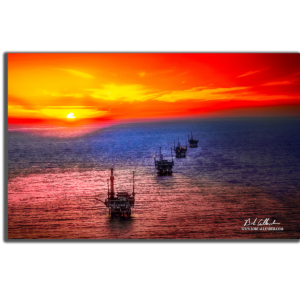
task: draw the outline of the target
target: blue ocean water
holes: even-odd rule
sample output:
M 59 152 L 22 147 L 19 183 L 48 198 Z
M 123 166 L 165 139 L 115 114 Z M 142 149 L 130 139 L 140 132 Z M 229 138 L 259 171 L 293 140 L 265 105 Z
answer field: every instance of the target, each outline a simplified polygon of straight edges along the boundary
M 27 131 L 15 130 L 8 132 L 8 229 L 9 238 L 34 238 L 145 239 L 231 239 L 266 238 L 300 238 L 300 120 L 296 118 L 244 118 L 242 119 L 216 119 L 188 120 L 124 124 L 103 128 L 96 128 L 83 135 L 64 134 L 58 129 L 48 128 Z M 132 171 L 135 171 L 136 183 L 136 206 L 130 219 L 111 219 L 105 206 L 100 202 L 95 201 L 95 197 L 105 199 L 110 168 L 114 167 L 117 189 L 130 191 L 132 187 Z M 178 140 L 185 146 L 190 131 L 199 141 L 199 148 L 188 148 L 187 158 L 174 158 L 175 163 L 172 176 L 158 176 L 155 169 L 153 157 L 160 147 L 165 158 L 171 159 L 171 149 Z M 275 219 L 283 229 L 278 231 L 263 230 L 257 231 L 246 231 L 241 228 L 249 217 L 252 221 L 266 218 Z M 44 134 L 51 130 L 51 134 Z

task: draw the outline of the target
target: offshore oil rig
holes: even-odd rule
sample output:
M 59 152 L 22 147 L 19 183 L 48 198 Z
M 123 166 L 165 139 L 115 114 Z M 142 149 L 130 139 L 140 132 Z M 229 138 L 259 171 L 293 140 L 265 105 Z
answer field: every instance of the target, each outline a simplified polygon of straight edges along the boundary
M 175 141 L 174 144 L 174 149 L 176 157 L 177 158 L 187 157 L 186 156 L 187 149 L 187 145 L 184 147 L 182 147 L 179 141 L 179 138 L 178 141 L 177 147 L 175 147 Z
M 159 159 L 157 160 L 155 155 L 154 157 L 155 167 L 160 175 L 169 175 L 173 173 L 172 169 L 174 165 L 172 150 L 172 147 L 171 150 L 172 161 L 164 160 L 161 152 L 161 148 L 160 146 Z
M 194 139 L 192 132 L 191 133 L 191 138 L 188 134 L 188 139 L 190 146 L 190 148 L 197 148 L 198 146 L 198 144 L 199 140 Z
M 134 207 L 135 200 L 134 179 L 134 171 L 133 174 L 133 190 L 132 194 L 129 193 L 125 191 L 126 192 L 117 192 L 116 197 L 115 195 L 114 188 L 114 184 L 113 167 L 111 170 L 111 174 L 110 179 L 107 180 L 108 186 L 108 196 L 104 203 L 109 209 L 109 214 L 113 217 L 119 215 L 117 216 L 126 217 L 130 217 L 131 215 L 131 208 Z M 109 180 L 110 182 L 110 189 L 109 186 Z

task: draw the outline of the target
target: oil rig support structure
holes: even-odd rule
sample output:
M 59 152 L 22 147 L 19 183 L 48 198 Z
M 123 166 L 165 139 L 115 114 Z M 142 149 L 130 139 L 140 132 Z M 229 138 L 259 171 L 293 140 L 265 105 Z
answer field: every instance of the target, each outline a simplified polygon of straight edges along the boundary
M 160 146 L 159 159 L 157 160 L 155 155 L 154 157 L 155 167 L 160 175 L 168 175 L 172 174 L 173 170 L 172 169 L 174 165 L 172 150 L 172 147 L 171 150 L 172 161 L 164 160 L 161 152 L 161 148 Z
M 188 134 L 188 139 L 190 146 L 190 148 L 197 148 L 198 146 L 198 144 L 199 140 L 194 139 L 192 132 L 191 133 L 191 138 Z
M 113 168 L 111 170 L 111 174 L 110 179 L 107 180 L 108 184 L 108 196 L 104 203 L 109 209 L 109 213 L 112 217 L 116 216 L 129 217 L 131 216 L 131 210 L 134 206 L 135 200 L 134 177 L 134 171 L 133 174 L 133 190 L 132 194 L 129 193 L 125 191 L 123 192 L 117 192 L 115 197 L 114 185 L 114 181 Z M 110 182 L 110 189 L 109 186 L 109 180 Z
M 178 143 L 176 148 L 175 143 L 174 141 L 174 149 L 173 149 L 175 152 L 176 158 L 179 158 L 186 157 L 187 148 L 187 144 L 185 147 L 182 147 L 179 141 L 179 137 L 178 139 Z

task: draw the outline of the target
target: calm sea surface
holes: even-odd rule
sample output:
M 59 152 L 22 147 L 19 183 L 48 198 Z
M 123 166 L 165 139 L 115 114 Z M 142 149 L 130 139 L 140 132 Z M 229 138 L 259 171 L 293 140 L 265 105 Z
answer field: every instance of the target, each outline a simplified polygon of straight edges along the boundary
M 182 121 L 125 124 L 103 128 L 94 128 L 82 127 L 78 136 L 78 129 L 54 128 L 33 128 L 9 129 L 8 136 L 8 238 L 37 239 L 227 239 L 300 238 L 300 119 L 249 119 Z M 114 168 L 116 189 L 132 191 L 132 171 L 135 171 L 136 204 L 130 219 L 117 218 L 111 219 L 105 206 L 94 199 L 97 197 L 103 200 L 107 197 L 107 181 L 112 167 Z M 161 146 L 165 158 L 171 159 L 170 148 L 178 138 L 184 146 L 191 131 L 199 141 L 199 148 L 188 148 L 187 158 L 176 158 L 172 176 L 158 176 L 154 167 L 154 156 Z M 252 220 L 270 218 L 269 223 L 275 220 L 283 230 L 271 231 L 267 230 L 247 231 L 241 229 L 248 218 Z

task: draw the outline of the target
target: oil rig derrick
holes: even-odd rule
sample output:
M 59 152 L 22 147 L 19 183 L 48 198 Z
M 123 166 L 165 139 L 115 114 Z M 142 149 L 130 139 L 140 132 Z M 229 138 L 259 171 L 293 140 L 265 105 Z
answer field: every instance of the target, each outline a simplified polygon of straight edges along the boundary
M 198 146 L 198 144 L 199 140 L 194 139 L 192 132 L 191 133 L 191 138 L 188 134 L 188 139 L 190 146 L 190 148 L 197 148 Z
M 187 147 L 187 143 L 185 147 L 181 146 L 181 145 L 179 141 L 179 137 L 178 139 L 178 143 L 176 148 L 175 143 L 174 141 L 174 150 L 173 148 L 174 152 L 175 150 L 176 158 L 179 158 L 186 157 Z
M 155 167 L 157 170 L 158 174 L 163 175 L 169 175 L 173 173 L 172 169 L 174 165 L 173 157 L 172 152 L 172 147 L 171 150 L 172 161 L 164 160 L 161 152 L 161 148 L 160 146 L 160 150 L 158 159 L 157 160 L 155 155 L 154 157 Z
M 131 215 L 131 208 L 134 207 L 135 200 L 134 179 L 134 171 L 133 174 L 133 190 L 132 194 L 129 193 L 125 191 L 115 193 L 114 188 L 114 184 L 113 167 L 111 170 L 111 174 L 110 179 L 107 180 L 108 186 L 108 196 L 104 203 L 109 209 L 109 214 L 113 217 L 118 215 L 120 216 L 127 217 L 125 216 L 130 217 Z

